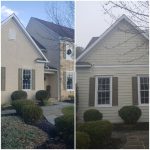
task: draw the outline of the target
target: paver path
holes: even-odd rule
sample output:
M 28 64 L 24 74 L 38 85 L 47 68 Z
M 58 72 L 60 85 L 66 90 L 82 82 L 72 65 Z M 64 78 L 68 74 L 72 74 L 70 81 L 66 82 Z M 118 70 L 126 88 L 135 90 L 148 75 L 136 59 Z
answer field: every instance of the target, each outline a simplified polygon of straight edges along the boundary
M 47 106 L 42 106 L 41 109 L 42 107 L 44 117 L 51 123 L 54 125 L 56 123 L 54 122 L 55 118 L 56 118 L 62 115 L 63 115 L 62 112 L 62 108 L 69 106 L 73 106 L 73 104 L 69 103 L 61 102 L 56 103 L 55 105 Z
M 131 132 L 125 133 L 126 139 L 127 141 L 126 144 L 121 148 L 126 149 L 149 149 L 149 131 L 133 131 Z
M 8 110 L 3 110 L 1 111 L 1 115 L 9 115 L 16 114 L 16 110 L 14 109 L 6 109 Z

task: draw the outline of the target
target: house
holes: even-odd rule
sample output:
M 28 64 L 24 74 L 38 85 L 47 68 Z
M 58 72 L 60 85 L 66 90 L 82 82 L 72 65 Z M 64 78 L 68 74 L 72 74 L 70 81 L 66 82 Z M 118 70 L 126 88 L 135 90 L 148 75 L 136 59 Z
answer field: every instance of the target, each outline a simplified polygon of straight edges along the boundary
M 45 63 L 48 63 L 48 61 L 41 50 L 35 42 L 31 37 L 19 20 L 15 14 L 12 14 L 12 15 L 2 22 L 1 29 L 1 44 L 2 42 L 1 49 L 1 102 L 2 104 L 9 103 L 11 99 L 11 95 L 13 91 L 18 90 L 23 90 L 27 92 L 29 100 L 30 99 L 34 99 L 35 94 L 37 90 L 45 89 L 44 88 L 44 67 Z
M 63 100 L 68 99 L 69 95 L 74 95 L 74 88 L 75 90 L 74 81 L 74 30 L 72 29 L 46 21 L 36 18 L 32 17 L 29 21 L 29 22 L 26 28 L 27 30 L 34 40 L 44 46 L 44 50 L 43 48 L 42 51 L 47 59 L 49 60 L 49 63 L 46 63 L 45 67 L 44 78 L 44 83 L 45 89 L 49 90 L 51 97 L 59 100 Z
M 142 111 L 142 115 L 138 122 L 148 122 L 149 120 L 149 61 L 149 57 L 148 53 L 149 49 L 149 39 L 148 35 L 144 32 L 134 23 L 126 16 L 122 15 L 119 19 L 106 30 L 101 36 L 92 38 L 91 40 L 83 52 L 78 56 L 76 65 L 77 71 L 77 82 L 79 99 L 78 112 L 79 120 L 82 121 L 85 110 L 93 108 L 99 110 L 103 115 L 103 119 L 106 119 L 114 123 L 122 122 L 122 120 L 118 114 L 118 110 L 124 106 L 131 105 L 135 105 L 139 107 Z

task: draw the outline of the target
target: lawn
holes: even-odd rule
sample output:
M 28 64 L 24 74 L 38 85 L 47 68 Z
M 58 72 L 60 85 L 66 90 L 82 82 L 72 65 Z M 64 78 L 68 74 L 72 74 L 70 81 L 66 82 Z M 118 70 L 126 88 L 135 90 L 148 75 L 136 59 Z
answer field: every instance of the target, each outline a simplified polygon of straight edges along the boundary
M 64 115 L 73 115 L 74 113 L 74 106 L 69 106 L 64 108 L 63 107 L 62 111 Z
M 47 134 L 41 130 L 34 126 L 28 125 L 23 122 L 19 117 L 13 116 L 8 116 L 6 117 L 1 117 L 1 130 L 1 139 L 2 149 L 32 149 L 46 141 L 48 138 Z

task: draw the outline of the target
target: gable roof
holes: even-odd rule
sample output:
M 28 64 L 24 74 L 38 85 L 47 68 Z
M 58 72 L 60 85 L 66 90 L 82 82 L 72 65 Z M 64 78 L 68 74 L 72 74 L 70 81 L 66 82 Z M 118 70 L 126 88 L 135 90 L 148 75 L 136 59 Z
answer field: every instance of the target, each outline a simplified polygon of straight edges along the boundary
M 66 37 L 72 39 L 74 39 L 74 29 L 69 28 L 67 27 L 52 23 L 52 22 L 45 21 L 37 18 L 31 17 L 31 19 L 34 19 L 38 21 L 44 25 L 58 34 L 62 37 Z
M 125 20 L 130 24 L 137 30 L 142 34 L 140 35 L 144 35 L 142 36 L 149 40 L 149 38 L 147 34 L 146 34 L 133 22 L 125 15 L 124 14 L 117 20 L 116 21 L 116 22 L 109 27 L 101 36 L 94 41 L 94 40 L 90 43 L 89 43 L 87 47 L 84 51 L 76 60 L 77 61 L 78 61 L 86 54 L 98 43 L 111 31 L 123 20 Z
M 44 60 L 42 61 L 37 61 L 40 62 L 44 62 L 42 63 L 50 62 L 48 60 L 41 51 L 40 49 L 30 35 L 26 30 L 25 28 L 16 15 L 14 13 L 11 15 L 3 21 L 2 22 L 1 24 L 4 25 L 11 19 L 13 19 L 19 26 L 27 37 L 35 47 L 37 51 L 42 57 Z

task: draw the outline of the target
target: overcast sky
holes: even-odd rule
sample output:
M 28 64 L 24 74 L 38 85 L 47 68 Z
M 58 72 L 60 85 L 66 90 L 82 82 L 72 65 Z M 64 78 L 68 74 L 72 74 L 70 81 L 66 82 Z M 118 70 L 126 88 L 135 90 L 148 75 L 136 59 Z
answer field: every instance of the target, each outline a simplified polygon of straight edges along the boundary
M 76 45 L 79 46 L 85 47 L 91 38 L 95 36 L 100 36 L 110 25 L 110 19 L 108 16 L 104 15 L 104 12 L 101 6 L 102 2 L 98 1 L 80 1 L 76 2 Z M 108 20 L 109 18 L 109 22 Z

